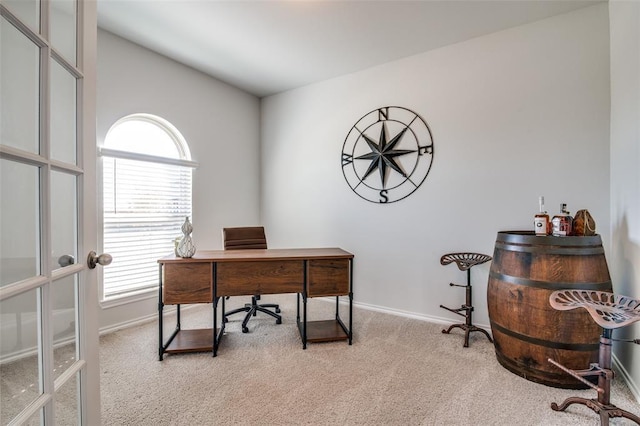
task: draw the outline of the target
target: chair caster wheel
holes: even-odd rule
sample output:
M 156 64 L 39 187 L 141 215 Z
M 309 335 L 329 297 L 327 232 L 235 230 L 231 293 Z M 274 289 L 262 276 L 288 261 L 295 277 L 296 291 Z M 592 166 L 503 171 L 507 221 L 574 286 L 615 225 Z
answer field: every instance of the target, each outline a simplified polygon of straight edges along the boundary
M 282 322 L 282 320 L 280 319 L 276 319 L 276 324 L 281 324 Z
M 281 313 L 281 310 L 278 308 L 276 308 L 275 311 L 277 313 Z
M 249 331 L 247 327 L 242 327 L 242 332 L 244 333 L 248 333 L 248 331 Z

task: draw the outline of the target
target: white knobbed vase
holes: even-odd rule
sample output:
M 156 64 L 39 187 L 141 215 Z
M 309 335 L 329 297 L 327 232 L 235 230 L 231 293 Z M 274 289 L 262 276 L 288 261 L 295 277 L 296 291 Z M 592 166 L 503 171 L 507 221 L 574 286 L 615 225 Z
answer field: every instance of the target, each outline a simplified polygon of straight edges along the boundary
M 189 217 L 186 217 L 185 221 L 181 229 L 184 235 L 180 241 L 177 247 L 176 251 L 178 256 L 185 258 L 190 258 L 194 255 L 196 251 L 196 247 L 193 243 L 191 235 L 193 228 L 189 220 Z

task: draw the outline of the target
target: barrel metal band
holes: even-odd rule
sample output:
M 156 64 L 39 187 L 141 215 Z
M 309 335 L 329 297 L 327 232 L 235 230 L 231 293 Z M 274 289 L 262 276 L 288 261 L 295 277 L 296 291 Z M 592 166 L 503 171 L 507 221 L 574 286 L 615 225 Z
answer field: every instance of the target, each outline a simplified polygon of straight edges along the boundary
M 588 236 L 570 236 L 566 237 L 552 236 L 538 236 L 532 231 L 507 231 L 505 232 L 499 232 L 496 241 L 506 243 L 512 243 L 518 245 L 553 246 L 558 246 L 567 247 L 571 246 L 576 247 L 593 247 L 602 245 L 602 241 L 600 235 Z
M 604 248 L 601 246 L 579 246 L 581 247 L 571 246 L 566 247 L 558 246 L 537 246 L 505 243 L 500 241 L 496 241 L 496 250 L 499 249 L 507 251 L 514 251 L 524 253 L 562 254 L 568 256 L 581 256 L 597 254 L 604 254 Z
M 556 342 L 534 338 L 534 337 L 524 335 L 507 329 L 493 321 L 489 321 L 493 330 L 496 330 L 506 335 L 534 344 L 554 349 L 580 351 L 587 352 L 599 350 L 599 343 L 590 344 L 580 343 L 572 343 Z
M 528 278 L 518 277 L 507 275 L 493 271 L 490 271 L 489 276 L 497 280 L 511 284 L 521 285 L 529 287 L 532 287 L 549 290 L 561 290 L 565 289 L 578 290 L 600 290 L 604 291 L 612 287 L 611 281 L 607 281 L 598 283 L 587 283 L 565 282 L 553 282 L 534 280 Z
M 604 248 L 601 246 L 551 246 L 533 245 L 511 244 L 499 241 L 496 241 L 495 245 L 495 249 L 501 249 L 507 251 L 548 254 L 571 255 L 593 255 L 604 254 Z

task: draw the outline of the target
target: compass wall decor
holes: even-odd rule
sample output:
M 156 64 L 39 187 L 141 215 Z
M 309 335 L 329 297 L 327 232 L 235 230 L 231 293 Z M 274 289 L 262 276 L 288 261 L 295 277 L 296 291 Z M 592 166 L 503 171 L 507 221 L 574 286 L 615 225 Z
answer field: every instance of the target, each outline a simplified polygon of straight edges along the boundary
M 429 126 L 418 114 L 406 108 L 395 106 L 386 106 L 369 112 L 356 122 L 347 135 L 342 150 L 341 163 L 344 176 L 348 184 L 355 193 L 366 200 L 375 203 L 392 203 L 408 197 L 424 182 L 432 165 L 434 153 L 434 144 Z

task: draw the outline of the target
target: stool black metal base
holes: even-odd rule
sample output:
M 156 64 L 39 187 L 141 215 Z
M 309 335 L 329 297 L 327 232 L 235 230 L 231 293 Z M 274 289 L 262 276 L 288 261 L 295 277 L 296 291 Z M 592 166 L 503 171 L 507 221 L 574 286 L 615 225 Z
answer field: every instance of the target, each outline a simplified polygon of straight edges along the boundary
M 484 334 L 492 344 L 493 340 L 487 331 L 474 325 L 462 324 L 452 324 L 447 330 L 443 329 L 442 332 L 444 334 L 449 334 L 453 328 L 459 328 L 465 331 L 465 338 L 464 342 L 463 347 L 469 347 L 469 336 L 471 332 L 480 332 Z M 447 309 L 447 308 L 441 305 L 440 307 Z
M 621 417 L 629 419 L 640 425 L 640 418 L 634 414 L 610 404 L 604 404 L 595 399 L 589 399 L 578 397 L 569 397 L 564 402 L 559 405 L 555 403 L 551 403 L 551 408 L 555 411 L 564 411 L 569 406 L 573 404 L 581 404 L 586 406 L 592 410 L 600 416 L 601 426 L 609 426 L 609 418 Z
M 450 263 L 455 262 L 460 270 L 467 271 L 467 285 L 461 285 L 450 283 L 449 286 L 464 287 L 466 291 L 465 304 L 458 309 L 452 309 L 442 305 L 440 307 L 461 316 L 465 317 L 465 323 L 453 324 L 447 329 L 442 330 L 442 334 L 449 334 L 453 328 L 459 328 L 465 331 L 465 337 L 463 347 L 469 347 L 469 335 L 473 332 L 480 332 L 484 334 L 492 344 L 493 340 L 487 331 L 472 324 L 472 313 L 474 309 L 472 305 L 472 290 L 470 272 L 470 268 L 475 265 L 487 262 L 492 259 L 490 256 L 474 253 L 449 253 L 441 257 L 441 265 L 446 265 Z

